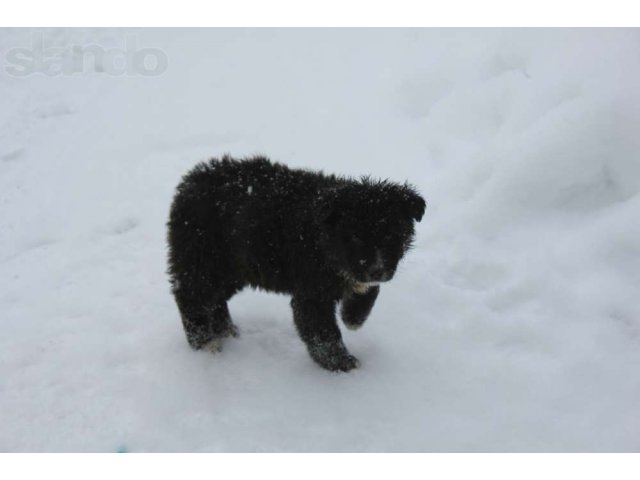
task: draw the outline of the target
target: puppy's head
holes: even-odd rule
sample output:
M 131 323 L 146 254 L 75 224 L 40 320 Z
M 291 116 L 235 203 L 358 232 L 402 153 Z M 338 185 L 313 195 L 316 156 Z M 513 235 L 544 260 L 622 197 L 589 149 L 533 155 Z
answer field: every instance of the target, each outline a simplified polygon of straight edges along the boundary
M 320 218 L 323 238 L 321 243 L 326 255 L 333 267 L 350 280 L 360 284 L 374 284 L 390 280 L 394 275 L 400 260 L 411 246 L 414 234 L 414 222 L 420 222 L 427 204 L 422 197 L 408 184 L 401 185 L 386 181 L 376 181 L 364 177 L 358 184 L 346 183 L 336 188 L 322 198 Z

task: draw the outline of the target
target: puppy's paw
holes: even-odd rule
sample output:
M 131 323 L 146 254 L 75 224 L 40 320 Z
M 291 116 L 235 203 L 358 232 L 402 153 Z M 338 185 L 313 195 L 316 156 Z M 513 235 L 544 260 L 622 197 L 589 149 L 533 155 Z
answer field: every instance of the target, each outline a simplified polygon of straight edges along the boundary
M 360 322 L 352 322 L 348 320 L 343 319 L 344 324 L 348 329 L 353 331 L 357 330 L 362 327 L 363 323 L 364 323 L 364 319 Z
M 226 330 L 221 333 L 216 335 L 201 347 L 201 349 L 212 353 L 218 353 L 222 351 L 225 340 L 230 337 L 236 338 L 239 337 L 239 329 L 233 324 L 229 324 Z
M 348 372 L 359 367 L 360 363 L 358 359 L 354 356 L 350 354 L 347 354 L 342 356 L 334 356 L 334 357 L 318 359 L 314 358 L 314 359 L 318 365 L 327 370 L 335 372 Z
M 225 337 L 229 337 L 238 338 L 240 334 L 238 327 L 235 324 L 231 323 L 224 334 Z
M 336 367 L 333 371 L 347 372 L 357 368 L 361 365 L 359 361 L 354 355 L 348 354 L 345 356 L 340 358 L 336 363 Z
M 202 350 L 212 353 L 218 353 L 222 351 L 224 341 L 224 337 L 215 337 L 205 344 L 203 345 Z
M 358 283 L 351 292 L 346 293 L 342 300 L 341 309 L 341 316 L 345 326 L 351 330 L 355 330 L 361 327 L 368 317 L 371 311 L 379 292 L 379 285 Z
M 333 343 L 319 343 L 308 346 L 309 353 L 314 361 L 320 366 L 330 371 L 343 372 L 347 372 L 359 367 L 360 363 L 357 358 L 350 354 L 341 342 Z

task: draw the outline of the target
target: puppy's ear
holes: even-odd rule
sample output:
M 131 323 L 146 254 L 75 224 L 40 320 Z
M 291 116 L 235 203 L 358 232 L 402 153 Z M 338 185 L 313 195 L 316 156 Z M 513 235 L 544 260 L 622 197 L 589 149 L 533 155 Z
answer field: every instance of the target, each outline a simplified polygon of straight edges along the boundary
M 425 212 L 426 206 L 426 201 L 416 192 L 411 188 L 407 188 L 406 203 L 409 213 L 416 222 L 420 222 Z

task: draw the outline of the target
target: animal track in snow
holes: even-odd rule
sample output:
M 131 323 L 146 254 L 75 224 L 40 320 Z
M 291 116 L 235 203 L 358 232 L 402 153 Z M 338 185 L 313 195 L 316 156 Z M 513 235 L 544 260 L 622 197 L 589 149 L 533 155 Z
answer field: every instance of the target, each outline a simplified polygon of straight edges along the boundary
M 2 262 L 6 262 L 23 256 L 32 252 L 37 251 L 41 249 L 45 249 L 50 246 L 58 242 L 52 238 L 42 238 L 36 239 L 28 242 L 24 244 L 24 246 L 6 257 L 2 258 Z
M 116 222 L 111 228 L 111 233 L 119 235 L 126 233 L 132 230 L 138 226 L 140 222 L 136 219 L 129 217 L 123 218 Z
M 4 162 L 11 162 L 18 161 L 23 156 L 25 151 L 24 147 L 16 147 L 10 149 L 4 153 L 0 154 L 0 159 Z

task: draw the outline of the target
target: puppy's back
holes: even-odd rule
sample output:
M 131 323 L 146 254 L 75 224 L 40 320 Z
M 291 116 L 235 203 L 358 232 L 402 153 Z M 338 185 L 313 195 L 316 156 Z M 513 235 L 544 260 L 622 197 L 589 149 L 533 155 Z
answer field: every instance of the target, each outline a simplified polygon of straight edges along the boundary
M 170 264 L 192 264 L 197 261 L 210 267 L 207 274 L 217 276 L 221 272 L 257 287 L 283 292 L 290 291 L 300 263 L 309 261 L 308 243 L 302 244 L 300 238 L 311 240 L 316 236 L 316 219 L 315 204 L 320 192 L 332 184 L 333 179 L 317 172 L 292 169 L 262 157 L 236 160 L 226 156 L 219 160 L 214 159 L 196 166 L 184 176 L 178 188 L 171 210 L 169 226 Z M 190 255 L 188 260 L 180 262 L 180 255 Z

